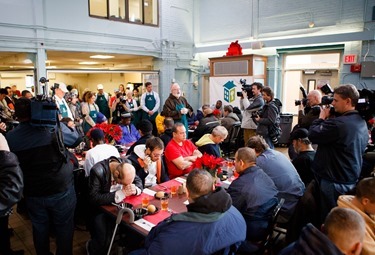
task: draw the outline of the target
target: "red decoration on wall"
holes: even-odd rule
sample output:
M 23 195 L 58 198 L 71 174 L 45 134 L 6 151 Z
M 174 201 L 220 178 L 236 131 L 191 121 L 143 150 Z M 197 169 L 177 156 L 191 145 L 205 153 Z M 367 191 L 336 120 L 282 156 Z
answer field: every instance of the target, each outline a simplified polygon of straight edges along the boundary
M 231 42 L 231 43 L 226 54 L 226 56 L 237 56 L 242 55 L 242 48 L 240 44 L 239 45 L 238 40 L 234 41 L 236 42 Z

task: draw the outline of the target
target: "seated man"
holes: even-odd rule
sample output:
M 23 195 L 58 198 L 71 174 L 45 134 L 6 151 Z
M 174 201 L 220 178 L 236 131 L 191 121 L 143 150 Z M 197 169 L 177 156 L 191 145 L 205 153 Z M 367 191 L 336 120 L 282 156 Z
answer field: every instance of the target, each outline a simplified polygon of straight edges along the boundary
M 118 144 L 126 145 L 130 145 L 134 143 L 138 140 L 139 140 L 141 136 L 137 129 L 136 128 L 131 122 L 131 113 L 123 113 L 125 114 L 121 114 L 121 119 L 120 126 L 122 130 L 123 134 L 121 140 L 117 141 Z
M 160 137 L 164 144 L 164 148 L 166 148 L 166 147 L 169 142 L 173 137 L 173 134 L 172 129 L 174 125 L 174 120 L 170 117 L 166 117 L 164 120 L 163 124 L 164 128 L 164 132 Z
M 224 141 L 228 134 L 228 132 L 226 128 L 222 126 L 216 126 L 213 130 L 211 134 L 206 134 L 199 139 L 196 143 L 196 146 L 197 144 L 199 150 L 202 154 L 205 153 L 212 155 L 216 157 L 221 157 L 221 153 L 219 144 Z
M 225 105 L 227 106 L 224 106 L 224 111 L 223 115 L 224 117 L 225 118 L 221 119 L 221 125 L 225 127 L 228 131 L 228 133 L 230 133 L 232 129 L 234 124 L 239 122 L 240 120 L 238 116 L 234 113 L 233 112 L 233 107 L 229 105 Z M 229 137 L 228 136 L 225 140 L 225 142 L 228 142 Z
M 210 108 L 206 108 L 203 113 L 204 113 L 204 117 L 200 120 L 198 125 L 196 129 L 193 134 L 192 140 L 195 142 L 197 141 L 205 134 L 211 133 L 214 127 L 220 125 L 218 118 L 215 115 L 214 117 L 213 110 Z
M 192 165 L 194 161 L 198 158 L 202 156 L 202 154 L 195 146 L 191 141 L 186 139 L 186 131 L 185 126 L 181 123 L 176 123 L 172 130 L 173 134 L 173 138 L 168 144 L 165 150 L 165 157 L 168 171 L 170 179 L 189 173 L 192 169 Z
M 298 173 L 305 185 L 307 187 L 310 182 L 314 179 L 314 176 L 311 167 L 315 156 L 315 152 L 309 139 L 308 138 L 308 130 L 304 128 L 298 128 L 291 133 L 290 139 L 292 142 L 293 147 L 297 155 L 292 161 L 292 163 L 296 169 Z
M 375 254 L 375 177 L 370 177 L 361 180 L 356 187 L 356 192 L 355 196 L 345 195 L 339 196 L 338 203 L 338 207 L 347 208 L 353 209 L 358 212 L 365 221 L 366 226 L 365 235 L 363 243 L 362 255 L 366 255 Z
M 138 130 L 140 134 L 140 138 L 134 143 L 132 145 L 127 152 L 126 155 L 130 155 L 133 151 L 135 146 L 142 144 L 145 144 L 148 139 L 154 136 L 152 134 L 153 129 L 153 125 L 149 120 L 145 119 L 144 119 L 140 121 L 138 125 Z
M 189 203 L 187 206 L 187 212 L 173 215 L 160 223 L 152 229 L 146 238 L 144 250 L 135 251 L 133 254 L 153 254 L 157 255 L 168 254 L 212 254 L 220 251 L 220 254 L 228 254 L 230 246 L 237 246 L 246 238 L 246 226 L 243 218 L 236 208 L 232 207 L 232 202 L 230 196 L 220 187 L 214 189 L 213 179 L 211 175 L 206 171 L 195 169 L 188 175 L 186 184 Z
M 304 184 L 298 174 L 296 170 L 288 158 L 280 152 L 269 148 L 269 147 L 263 138 L 259 136 L 253 136 L 248 140 L 247 146 L 255 150 L 257 157 L 256 163 L 273 181 L 279 192 L 278 194 L 278 198 L 284 198 L 285 202 L 280 213 L 280 222 L 287 222 L 293 213 L 296 205 L 302 195 L 303 195 L 305 188 Z
M 311 224 L 308 224 L 303 230 L 298 240 L 282 250 L 278 255 L 303 255 L 307 254 L 322 255 L 330 254 L 331 255 L 357 255 L 361 254 L 362 245 L 365 231 L 365 225 L 364 221 L 360 215 L 352 209 L 342 208 L 333 208 L 326 218 L 324 225 L 322 227 L 322 231 L 320 231 Z M 367 253 L 371 255 L 375 253 Z
M 88 241 L 86 245 L 87 250 L 90 255 L 97 254 L 105 254 L 107 251 L 109 243 L 109 238 L 112 233 L 114 226 L 114 219 L 103 212 L 99 206 L 122 202 L 126 196 L 139 195 L 141 194 L 143 188 L 141 179 L 136 175 L 134 167 L 131 164 L 122 162 L 121 158 L 111 157 L 99 162 L 92 167 L 89 178 L 89 201 L 92 207 L 90 218 L 91 223 L 89 224 L 90 228 L 91 240 Z
M 142 179 L 143 187 L 149 187 L 155 185 L 155 184 L 164 182 L 169 180 L 167 172 L 162 159 L 163 155 L 164 147 L 163 143 L 161 139 L 157 137 L 152 137 L 147 140 L 145 145 L 142 144 L 135 146 L 134 151 L 130 154 L 128 158 L 136 169 L 136 174 Z
M 116 147 L 112 145 L 106 144 L 105 141 L 104 133 L 101 129 L 97 128 L 95 128 L 90 130 L 90 138 L 92 142 L 93 146 L 93 148 L 92 148 L 86 152 L 85 161 L 83 167 L 85 171 L 87 177 L 88 176 L 90 175 L 90 171 L 93 165 L 94 165 L 98 162 L 108 158 L 112 156 L 116 157 L 120 157 L 120 155 Z
M 228 192 L 232 198 L 233 204 L 242 214 L 245 219 L 247 227 L 247 235 L 246 239 L 253 242 L 257 242 L 263 239 L 266 235 L 269 221 L 272 216 L 273 210 L 278 202 L 277 195 L 278 191 L 270 177 L 264 173 L 264 172 L 260 167 L 256 165 L 256 155 L 254 150 L 249 148 L 240 148 L 235 155 L 235 170 L 240 176 L 232 182 L 228 189 Z M 248 252 L 252 252 L 250 242 L 247 245 L 243 244 L 244 251 Z

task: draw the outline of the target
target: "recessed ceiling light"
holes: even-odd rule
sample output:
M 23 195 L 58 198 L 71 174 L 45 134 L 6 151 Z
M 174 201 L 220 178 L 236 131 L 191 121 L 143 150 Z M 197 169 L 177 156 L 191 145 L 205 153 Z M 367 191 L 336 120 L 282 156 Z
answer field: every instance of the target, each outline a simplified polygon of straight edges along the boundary
M 26 59 L 22 62 L 25 64 L 32 64 L 33 63 L 31 59 Z
M 46 69 L 56 69 L 58 67 L 54 66 L 46 66 Z
M 94 56 L 90 56 L 90 58 L 103 59 L 107 59 L 114 58 L 114 56 L 106 55 L 92 55 Z
M 85 61 L 83 62 L 79 62 L 80 65 L 94 65 L 99 63 L 97 62 L 95 62 Z

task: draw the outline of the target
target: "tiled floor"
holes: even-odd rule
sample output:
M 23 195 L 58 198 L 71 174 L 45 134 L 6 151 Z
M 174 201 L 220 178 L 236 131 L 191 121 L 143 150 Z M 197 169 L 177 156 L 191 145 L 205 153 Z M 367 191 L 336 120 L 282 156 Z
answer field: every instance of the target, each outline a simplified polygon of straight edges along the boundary
M 18 250 L 22 249 L 25 251 L 25 255 L 32 255 L 36 254 L 33 243 L 32 234 L 32 228 L 30 220 L 24 218 L 16 212 L 10 216 L 9 224 L 12 229 L 13 227 L 14 233 L 11 239 L 11 246 L 13 250 Z M 87 255 L 86 251 L 85 244 L 89 237 L 89 232 L 81 230 L 76 229 L 74 234 L 73 251 L 73 255 Z M 52 237 L 50 242 L 51 248 L 51 252 L 55 252 L 55 241 Z
M 9 224 L 12 229 L 13 227 L 14 233 L 11 239 L 11 246 L 13 250 L 18 250 L 22 249 L 25 251 L 25 255 L 32 255 L 36 254 L 33 244 L 32 233 L 32 228 L 30 220 L 24 218 L 20 215 L 15 212 L 10 216 Z M 76 229 L 74 234 L 73 251 L 73 255 L 87 255 L 85 246 L 86 242 L 90 237 L 89 232 L 80 229 Z M 51 248 L 51 252 L 55 252 L 55 243 L 52 237 L 50 242 Z M 287 148 L 275 148 L 280 151 L 288 157 Z

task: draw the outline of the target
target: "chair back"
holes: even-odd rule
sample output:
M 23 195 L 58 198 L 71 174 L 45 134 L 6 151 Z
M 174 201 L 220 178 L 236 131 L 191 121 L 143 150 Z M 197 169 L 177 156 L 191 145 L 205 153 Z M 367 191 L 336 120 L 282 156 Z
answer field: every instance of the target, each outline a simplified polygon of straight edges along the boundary
M 278 217 L 280 213 L 280 211 L 285 201 L 284 197 L 283 199 L 282 197 L 274 209 L 273 212 L 272 216 L 269 223 L 267 233 L 268 233 L 264 241 L 262 241 L 262 245 L 260 249 L 261 252 L 265 252 L 265 251 L 270 249 L 275 243 L 278 239 L 281 233 L 277 233 L 277 235 L 274 235 L 274 230 L 276 226 Z
M 223 142 L 221 147 L 223 148 L 223 151 L 225 155 L 229 155 L 231 151 L 236 151 L 237 147 L 237 142 L 238 138 L 241 128 L 241 122 L 235 122 L 232 127 L 229 134 L 228 133 L 228 138 L 227 142 Z

